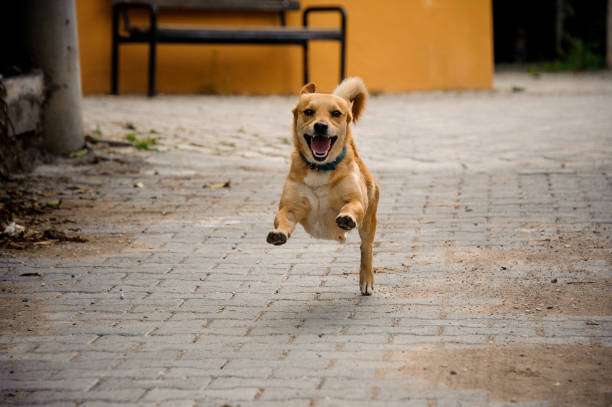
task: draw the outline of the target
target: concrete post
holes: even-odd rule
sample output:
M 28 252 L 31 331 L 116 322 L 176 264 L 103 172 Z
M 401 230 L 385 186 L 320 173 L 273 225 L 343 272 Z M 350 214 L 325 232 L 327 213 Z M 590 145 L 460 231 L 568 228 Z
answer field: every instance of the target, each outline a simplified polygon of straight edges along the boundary
M 38 67 L 42 69 L 45 77 L 46 99 L 43 109 L 42 132 L 45 146 L 51 153 L 64 154 L 83 148 L 84 141 L 81 101 L 82 94 L 81 87 L 75 0 L 23 0 L 23 40 L 24 50 L 33 67 Z

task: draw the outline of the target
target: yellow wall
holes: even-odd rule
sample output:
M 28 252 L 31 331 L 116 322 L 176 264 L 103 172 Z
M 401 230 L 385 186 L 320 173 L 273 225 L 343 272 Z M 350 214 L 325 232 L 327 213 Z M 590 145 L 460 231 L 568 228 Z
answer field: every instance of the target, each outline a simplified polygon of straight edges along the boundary
M 302 7 L 335 4 L 344 6 L 348 14 L 347 76 L 361 76 L 371 91 L 390 92 L 437 89 L 488 88 L 492 86 L 493 66 L 491 0 L 302 0 Z M 295 93 L 302 84 L 301 46 L 211 45 L 184 45 L 170 44 L 158 46 L 158 67 L 157 90 L 163 93 L 212 93 L 278 94 Z M 111 17 L 110 0 L 77 0 L 82 81 L 84 94 L 109 93 Z M 147 84 L 147 45 L 132 44 L 120 46 L 120 93 L 145 93 Z M 335 42 L 312 42 L 310 58 L 311 79 L 324 91 L 331 91 L 339 79 L 339 45 Z M 278 17 L 264 14 L 254 16 L 222 13 L 178 12 L 161 13 L 160 22 L 255 25 L 278 24 Z M 340 20 L 332 15 L 311 15 L 311 22 L 317 26 L 337 26 Z M 288 12 L 288 26 L 301 25 L 301 12 Z

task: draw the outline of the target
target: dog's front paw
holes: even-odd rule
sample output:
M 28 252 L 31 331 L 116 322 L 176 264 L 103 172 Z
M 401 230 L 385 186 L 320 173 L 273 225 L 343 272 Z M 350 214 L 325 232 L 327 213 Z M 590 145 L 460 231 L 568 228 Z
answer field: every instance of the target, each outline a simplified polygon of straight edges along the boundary
M 273 230 L 268 233 L 266 241 L 270 244 L 277 245 L 283 245 L 281 244 L 287 243 L 286 242 L 288 238 L 286 234 L 280 231 L 276 230 Z
M 354 219 L 351 215 L 347 214 L 341 214 L 336 218 L 336 222 L 338 226 L 338 227 L 344 230 L 350 230 L 356 227 L 356 223 Z

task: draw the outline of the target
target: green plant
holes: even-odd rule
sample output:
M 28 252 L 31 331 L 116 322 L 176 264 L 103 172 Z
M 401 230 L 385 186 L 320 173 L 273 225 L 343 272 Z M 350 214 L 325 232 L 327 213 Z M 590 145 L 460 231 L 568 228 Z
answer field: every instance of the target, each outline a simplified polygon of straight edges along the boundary
M 85 156 L 89 151 L 87 148 L 84 148 L 80 150 L 75 152 L 70 153 L 70 158 L 76 158 Z
M 548 72 L 575 71 L 594 70 L 605 68 L 605 57 L 596 52 L 599 47 L 599 43 L 591 42 L 587 43 L 580 38 L 567 35 L 564 37 L 567 44 L 567 51 L 562 51 L 561 58 L 551 62 L 543 64 L 539 66 L 535 65 L 528 68 L 528 72 L 537 77 L 541 71 Z
M 124 136 L 124 139 L 132 143 L 133 143 L 134 148 L 141 150 L 154 151 L 160 151 L 156 148 L 152 147 L 159 144 L 158 140 L 160 139 L 153 137 L 149 137 L 139 138 L 139 133 L 129 133 Z

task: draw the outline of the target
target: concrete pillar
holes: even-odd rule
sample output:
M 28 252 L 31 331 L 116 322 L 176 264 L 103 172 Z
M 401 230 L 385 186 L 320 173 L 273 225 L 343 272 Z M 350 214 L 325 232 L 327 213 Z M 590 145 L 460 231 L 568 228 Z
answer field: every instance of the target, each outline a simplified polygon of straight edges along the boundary
M 82 148 L 84 144 L 83 123 L 81 105 L 82 92 L 81 87 L 76 14 L 75 0 L 22 0 L 23 14 L 23 39 L 24 51 L 32 66 L 41 68 L 45 77 L 46 100 L 43 109 L 42 131 L 45 147 L 51 152 L 57 154 L 65 154 Z

